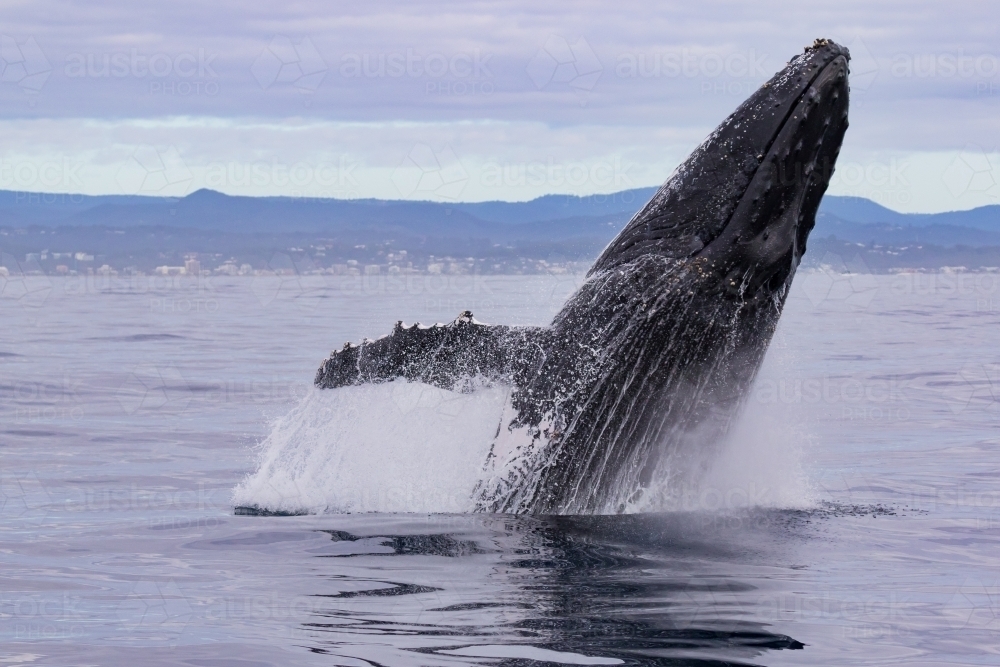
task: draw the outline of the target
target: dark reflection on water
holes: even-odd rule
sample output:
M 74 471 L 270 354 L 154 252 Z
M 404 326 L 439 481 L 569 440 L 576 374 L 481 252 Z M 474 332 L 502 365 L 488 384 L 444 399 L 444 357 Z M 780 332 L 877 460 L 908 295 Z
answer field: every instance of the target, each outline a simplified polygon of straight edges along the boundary
M 420 639 L 393 645 L 411 653 L 413 664 L 532 664 L 725 665 L 756 664 L 767 651 L 804 648 L 802 643 L 753 619 L 760 603 L 761 568 L 772 567 L 775 553 L 795 548 L 797 530 L 811 520 L 807 513 L 785 511 L 759 511 L 731 517 L 691 514 L 590 517 L 446 517 L 453 530 L 423 534 L 359 534 L 337 529 L 326 530 L 335 553 L 316 553 L 331 566 L 317 571 L 344 586 L 341 564 L 354 561 L 364 564 L 355 574 L 382 575 L 377 583 L 352 591 L 324 592 L 320 584 L 315 595 L 332 601 L 304 626 L 314 639 L 311 651 L 347 656 L 375 665 L 384 664 L 352 643 L 376 645 L 372 634 Z M 511 645 L 526 647 L 525 656 L 487 659 L 491 647 L 504 647 L 509 654 Z M 365 605 L 339 606 L 340 600 L 368 598 Z M 532 654 L 532 647 L 564 654 Z M 443 652 L 466 651 L 461 657 Z
M 392 555 L 428 555 L 454 557 L 475 553 L 485 553 L 475 542 L 458 540 L 448 535 L 409 535 L 407 536 L 389 536 L 381 538 L 380 545 L 393 548 Z M 345 531 L 325 530 L 323 532 L 330 534 L 333 541 L 344 541 L 355 542 L 361 539 Z M 332 555 L 326 557 L 334 557 L 353 556 L 359 554 L 346 554 L 342 556 Z M 379 539 L 380 536 L 367 539 Z

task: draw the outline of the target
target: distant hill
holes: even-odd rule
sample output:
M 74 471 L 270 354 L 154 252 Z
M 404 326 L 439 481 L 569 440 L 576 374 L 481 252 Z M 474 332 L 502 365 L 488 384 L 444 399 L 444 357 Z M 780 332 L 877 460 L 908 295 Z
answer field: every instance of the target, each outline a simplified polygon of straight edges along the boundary
M 824 212 L 818 215 L 816 226 L 811 234 L 811 238 L 832 236 L 842 240 L 869 245 L 896 246 L 921 245 L 934 245 L 943 247 L 966 246 L 974 247 L 991 246 L 1000 246 L 1000 224 L 994 224 L 992 231 L 986 223 L 979 227 L 934 223 L 927 224 L 921 221 L 916 224 L 906 222 L 861 224 L 847 221 Z M 1000 217 L 1000 211 L 996 215 Z
M 568 195 L 548 195 L 526 202 L 504 202 L 500 201 L 488 202 L 454 204 L 455 208 L 485 221 L 515 224 L 539 221 L 598 216 L 612 216 L 629 218 L 651 198 L 658 188 L 650 187 L 629 190 L 606 195 L 593 195 L 585 197 L 579 197 Z
M 613 217 L 626 220 L 655 192 L 655 188 L 646 188 L 605 195 L 579 197 L 568 195 L 549 195 L 527 202 L 447 203 L 420 201 L 362 199 L 354 200 L 230 196 L 203 188 L 183 198 L 121 196 L 43 195 L 0 191 L 0 226 L 10 227 L 99 225 L 122 228 L 141 226 L 165 226 L 238 233 L 332 232 L 370 228 L 402 229 L 419 234 L 456 234 L 489 235 L 496 225 L 514 225 L 555 220 Z
M 42 272 L 62 263 L 79 272 L 93 268 L 86 260 L 65 261 L 65 253 L 93 255 L 96 268 L 104 262 L 148 270 L 162 264 L 178 264 L 191 254 L 211 256 L 211 262 L 245 261 L 256 267 L 278 253 L 303 254 L 317 267 L 347 262 L 390 266 L 385 258 L 405 250 L 406 266 L 423 267 L 448 257 L 505 271 L 525 260 L 589 263 L 657 189 L 643 188 L 585 197 L 550 195 L 525 202 L 444 203 L 440 202 L 366 199 L 352 200 L 230 196 L 204 188 L 184 197 L 47 195 L 0 190 L 0 260 L 6 265 L 38 256 Z M 918 258 L 921 266 L 933 265 L 937 256 L 942 266 L 967 256 L 988 266 L 1000 264 L 1000 205 L 938 214 L 901 214 L 863 198 L 828 196 L 823 200 L 809 244 L 808 263 L 818 248 L 862 247 L 901 266 Z M 967 248 L 986 250 L 968 255 Z
M 574 236 L 619 229 L 652 195 L 657 188 L 640 188 L 611 194 L 580 197 L 569 195 L 548 195 L 526 202 L 443 203 L 439 202 L 365 199 L 352 200 L 230 196 L 204 188 L 182 198 L 107 195 L 103 196 L 53 195 L 0 191 L 0 226 L 19 228 L 39 226 L 173 227 L 230 233 L 332 233 L 367 230 L 421 235 L 508 239 L 513 232 L 557 240 L 567 234 Z M 1000 205 L 936 214 L 901 214 L 864 198 L 828 196 L 823 201 L 814 233 L 860 242 L 922 243 L 984 245 L 1000 244 Z M 537 229 L 528 226 L 545 222 Z
M 883 225 L 905 227 L 919 227 L 942 226 L 964 227 L 992 232 L 1000 233 L 1000 205 L 991 205 L 963 211 L 957 211 L 929 214 L 896 212 L 865 198 L 832 196 L 827 195 L 823 200 L 820 211 L 834 218 L 861 225 Z

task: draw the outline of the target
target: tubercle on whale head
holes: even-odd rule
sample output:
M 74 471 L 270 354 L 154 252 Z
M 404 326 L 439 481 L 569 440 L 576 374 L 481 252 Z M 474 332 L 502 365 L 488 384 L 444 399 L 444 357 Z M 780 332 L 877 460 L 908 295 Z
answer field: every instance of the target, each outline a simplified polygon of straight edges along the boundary
M 720 289 L 743 298 L 764 288 L 767 294 L 782 290 L 790 280 L 805 249 L 806 239 L 814 224 L 816 211 L 828 185 L 847 125 L 849 52 L 833 41 L 817 39 L 735 110 L 689 157 L 612 242 L 593 266 L 590 274 L 627 264 L 647 253 L 691 261 L 716 275 Z

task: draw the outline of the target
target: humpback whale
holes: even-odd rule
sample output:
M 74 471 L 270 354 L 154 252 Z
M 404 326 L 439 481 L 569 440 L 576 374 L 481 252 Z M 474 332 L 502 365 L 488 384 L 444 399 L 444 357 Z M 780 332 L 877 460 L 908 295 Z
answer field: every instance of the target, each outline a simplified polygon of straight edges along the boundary
M 323 361 L 314 380 L 319 389 L 404 379 L 456 390 L 470 390 L 478 382 L 506 383 L 511 389 L 474 501 L 480 511 L 515 513 L 618 513 L 636 505 L 658 480 L 669 479 L 691 449 L 707 448 L 719 440 L 736 417 L 768 347 L 832 172 L 848 123 L 848 49 L 828 40 L 816 40 L 727 117 L 672 175 L 599 256 L 582 285 L 547 327 L 517 327 L 481 324 L 466 310 L 453 323 L 430 326 L 397 324 L 390 334 L 336 351 Z

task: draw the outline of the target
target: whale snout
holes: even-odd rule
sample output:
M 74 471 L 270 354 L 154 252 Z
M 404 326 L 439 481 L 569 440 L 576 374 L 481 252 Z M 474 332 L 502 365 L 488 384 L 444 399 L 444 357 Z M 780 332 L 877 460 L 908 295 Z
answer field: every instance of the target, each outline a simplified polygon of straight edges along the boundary
M 820 38 L 793 59 L 733 112 L 708 138 L 697 148 L 607 248 L 591 270 L 592 274 L 633 262 L 647 254 L 684 261 L 698 259 L 701 266 L 719 277 L 728 292 L 735 286 L 741 297 L 763 286 L 779 290 L 789 281 L 804 251 L 820 201 L 829 182 L 847 126 L 849 51 L 843 46 Z
M 758 155 L 759 165 L 740 197 L 725 228 L 702 255 L 723 274 L 722 285 L 730 292 L 737 292 L 742 296 L 768 296 L 787 287 L 805 251 L 809 233 L 813 228 L 818 207 L 830 181 L 848 123 L 849 84 L 849 54 L 846 48 L 829 41 L 819 40 L 776 78 L 775 87 L 786 86 L 785 95 L 775 95 L 774 104 L 786 108 L 784 117 L 775 125 L 766 151 Z
M 754 282 L 762 285 L 768 282 L 773 289 L 788 284 L 806 250 L 808 235 L 813 229 L 818 208 L 834 172 L 835 165 L 848 124 L 849 87 L 848 83 L 849 57 L 844 47 L 837 47 L 841 52 L 823 65 L 775 140 L 767 165 L 767 191 L 748 189 L 751 206 L 753 198 L 760 197 L 755 210 L 747 215 L 751 241 L 747 250 L 748 269 L 754 273 Z

